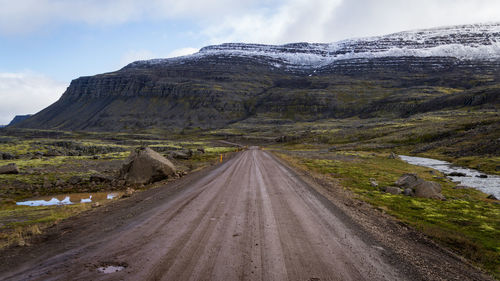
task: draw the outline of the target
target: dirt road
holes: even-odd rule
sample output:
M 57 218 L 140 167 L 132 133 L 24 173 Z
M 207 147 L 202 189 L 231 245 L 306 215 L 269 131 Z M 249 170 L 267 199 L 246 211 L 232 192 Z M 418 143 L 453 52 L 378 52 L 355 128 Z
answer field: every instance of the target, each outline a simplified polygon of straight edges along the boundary
M 263 280 L 412 280 L 417 279 L 408 268 L 400 265 L 391 252 L 378 243 L 366 232 L 346 217 L 337 207 L 306 184 L 292 171 L 266 152 L 253 148 L 238 155 L 217 168 L 183 180 L 169 187 L 149 190 L 117 203 L 63 223 L 30 249 L 19 249 L 4 253 L 0 260 L 0 279 L 15 280 Z M 111 265 L 124 267 L 120 271 L 107 274 L 100 272 L 99 268 Z

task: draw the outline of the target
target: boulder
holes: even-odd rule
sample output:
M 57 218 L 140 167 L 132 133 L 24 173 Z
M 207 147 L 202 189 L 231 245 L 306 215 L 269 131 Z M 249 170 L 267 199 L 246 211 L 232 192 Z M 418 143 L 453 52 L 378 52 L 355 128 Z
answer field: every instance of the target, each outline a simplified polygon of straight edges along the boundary
M 19 174 L 19 169 L 15 163 L 11 163 L 3 166 L 0 166 L 0 174 Z
M 443 200 L 445 199 L 441 192 L 441 185 L 438 183 L 424 180 L 420 178 L 415 174 L 405 174 L 399 178 L 394 184 L 404 189 L 405 189 L 405 195 L 411 192 L 407 192 L 406 189 L 410 189 L 416 197 L 438 199 Z
M 488 175 L 482 174 L 478 175 L 475 176 L 478 178 L 488 178 Z
M 400 188 L 392 186 L 389 186 L 384 188 L 386 193 L 389 193 L 394 195 L 398 195 L 402 193 L 402 190 Z
M 409 174 L 405 174 L 398 179 L 395 183 L 395 185 L 400 187 L 403 188 L 413 188 L 421 179 L 415 174 L 411 173 Z
M 420 182 L 415 186 L 413 188 L 416 197 L 437 199 L 442 200 L 446 199 L 445 198 L 441 193 L 441 186 L 439 183 L 421 180 L 423 181 Z
M 151 149 L 146 147 L 141 147 L 131 152 L 131 153 L 127 161 L 120 170 L 120 178 L 130 183 L 141 184 L 146 184 L 165 179 L 175 174 L 176 170 L 175 166 L 167 159 L 158 153 Z

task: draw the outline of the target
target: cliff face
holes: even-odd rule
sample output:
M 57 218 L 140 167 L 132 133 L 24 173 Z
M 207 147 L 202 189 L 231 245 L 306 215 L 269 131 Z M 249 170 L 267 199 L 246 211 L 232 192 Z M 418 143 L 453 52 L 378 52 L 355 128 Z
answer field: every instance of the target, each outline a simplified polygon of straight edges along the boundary
M 69 130 L 121 130 L 147 128 L 222 127 L 230 123 L 257 116 L 268 116 L 298 120 L 307 120 L 358 115 L 364 117 L 383 115 L 401 116 L 440 108 L 498 103 L 498 90 L 500 63 L 500 24 L 463 26 L 399 33 L 386 36 L 343 41 L 330 44 L 316 44 L 300 43 L 277 46 L 250 44 L 227 44 L 205 47 L 192 56 L 135 62 L 118 71 L 74 80 L 60 100 L 29 119 L 16 125 L 18 127 L 62 129 Z M 469 101 L 477 95 L 484 97 Z

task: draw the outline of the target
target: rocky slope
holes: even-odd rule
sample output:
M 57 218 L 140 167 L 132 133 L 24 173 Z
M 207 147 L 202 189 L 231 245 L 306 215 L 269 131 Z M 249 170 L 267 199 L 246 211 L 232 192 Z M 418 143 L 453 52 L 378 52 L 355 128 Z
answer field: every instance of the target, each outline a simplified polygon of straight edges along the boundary
M 296 43 L 277 46 L 233 43 L 205 47 L 193 55 L 169 59 L 158 59 L 131 63 L 119 71 L 74 80 L 60 100 L 27 120 L 15 127 L 64 129 L 69 130 L 125 130 L 155 128 L 164 129 L 194 127 L 209 128 L 220 127 L 252 117 L 271 117 L 279 119 L 310 120 L 325 118 L 339 118 L 358 115 L 362 117 L 381 116 L 402 116 L 449 107 L 478 106 L 495 106 L 499 104 L 500 24 L 468 25 L 397 33 L 385 36 L 347 40 L 329 44 Z
M 7 126 L 11 126 L 21 122 L 27 119 L 33 115 L 30 114 L 26 114 L 28 115 L 16 115 Z

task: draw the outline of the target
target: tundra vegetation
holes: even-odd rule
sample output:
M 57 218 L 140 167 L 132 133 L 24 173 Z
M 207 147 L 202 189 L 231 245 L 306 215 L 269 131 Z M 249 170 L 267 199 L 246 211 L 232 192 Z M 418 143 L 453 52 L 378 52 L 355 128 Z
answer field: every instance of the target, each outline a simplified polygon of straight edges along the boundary
M 19 170 L 19 174 L 0 174 L 0 248 L 11 245 L 25 246 L 29 244 L 30 237 L 41 233 L 45 227 L 49 227 L 64 219 L 102 204 L 109 204 L 110 200 L 95 203 L 46 206 L 26 206 L 16 205 L 16 202 L 43 196 L 80 193 L 91 194 L 106 192 L 116 192 L 122 196 L 126 196 L 126 190 L 139 190 L 157 187 L 173 179 L 214 164 L 218 162 L 221 154 L 227 156 L 240 148 L 215 141 L 213 138 L 198 138 L 194 140 L 173 137 L 168 140 L 156 133 L 124 134 L 89 133 L 72 133 L 52 131 L 26 130 L 11 130 L 3 133 L 0 137 L 0 166 L 15 163 Z M 142 146 L 147 146 L 158 152 L 173 162 L 177 169 L 175 177 L 147 185 L 130 184 L 118 178 L 119 171 L 132 150 Z
M 4 129 L 0 138 L 0 151 L 7 154 L 8 159 L 0 160 L 0 165 L 15 163 L 20 170 L 19 174 L 0 175 L 1 195 L 0 220 L 2 246 L 13 245 L 28 245 L 31 236 L 36 235 L 61 220 L 92 208 L 92 204 L 79 204 L 64 206 L 42 206 L 38 207 L 16 206 L 15 201 L 45 195 L 80 192 L 121 191 L 131 188 L 137 190 L 161 186 L 165 181 L 150 185 L 128 186 L 114 177 L 133 148 L 147 146 L 169 158 L 177 167 L 179 176 L 217 163 L 221 154 L 227 155 L 240 149 L 220 140 L 249 145 L 256 144 L 272 151 L 296 167 L 339 183 L 356 198 L 372 204 L 375 209 L 389 214 L 400 221 L 423 232 L 431 238 L 470 260 L 495 276 L 500 278 L 500 203 L 475 189 L 453 189 L 456 185 L 439 173 L 423 167 L 412 166 L 398 159 L 388 159 L 391 153 L 437 158 L 492 174 L 500 174 L 499 124 L 500 118 L 497 108 L 481 106 L 428 112 L 400 118 L 385 117 L 361 118 L 357 117 L 303 121 L 279 118 L 271 114 L 257 114 L 253 117 L 219 129 L 203 130 L 199 128 L 189 128 L 173 131 L 148 130 L 131 133 L 99 133 Z M 423 179 L 440 183 L 446 201 L 388 194 L 370 184 L 373 178 L 380 186 L 392 185 L 403 173 L 416 173 Z M 101 180 L 95 180 L 97 174 Z

